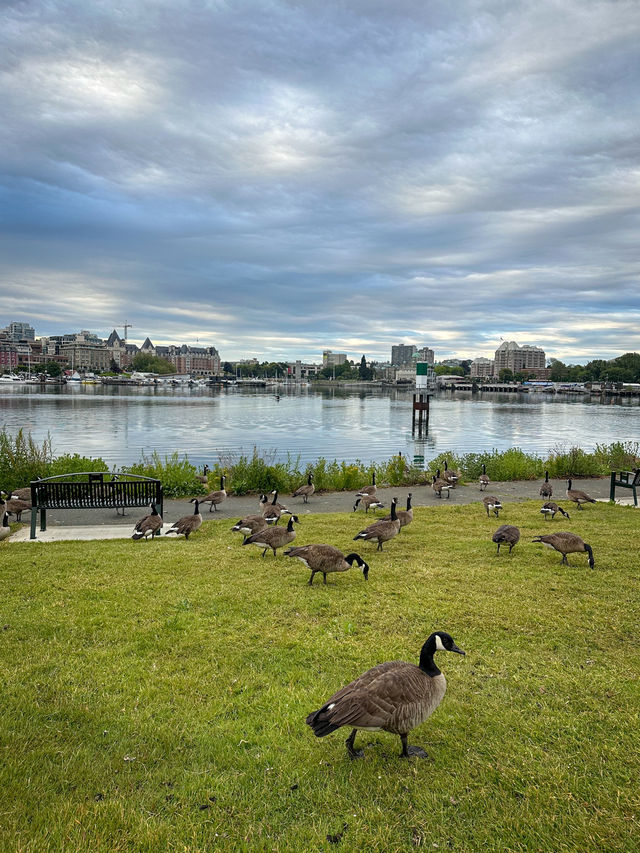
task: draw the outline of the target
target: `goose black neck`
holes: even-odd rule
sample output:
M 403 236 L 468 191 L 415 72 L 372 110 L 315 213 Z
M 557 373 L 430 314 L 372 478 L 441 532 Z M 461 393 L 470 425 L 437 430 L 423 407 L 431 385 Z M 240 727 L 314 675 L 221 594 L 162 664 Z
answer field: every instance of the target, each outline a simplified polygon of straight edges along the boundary
M 394 498 L 391 504 L 391 520 L 393 521 L 397 520 L 396 505 L 396 499 Z
M 287 531 L 289 532 L 293 532 L 294 516 L 290 516 L 289 519 L 287 526 Z
M 194 515 L 197 515 L 199 511 L 199 502 L 200 501 L 196 500 L 194 502 Z
M 436 650 L 435 634 L 432 634 L 423 645 L 420 656 L 419 668 L 432 678 L 442 673 L 434 662 L 434 654 Z
M 272 501 L 272 505 L 276 506 L 275 505 L 277 502 L 278 495 L 278 491 L 274 491 L 274 496 Z
M 406 509 L 408 512 L 411 508 L 411 499 L 412 497 L 410 493 L 407 498 L 407 502 Z
M 8 520 L 8 514 L 6 511 L 3 513 L 2 526 L 4 527 L 8 527 L 10 526 Z

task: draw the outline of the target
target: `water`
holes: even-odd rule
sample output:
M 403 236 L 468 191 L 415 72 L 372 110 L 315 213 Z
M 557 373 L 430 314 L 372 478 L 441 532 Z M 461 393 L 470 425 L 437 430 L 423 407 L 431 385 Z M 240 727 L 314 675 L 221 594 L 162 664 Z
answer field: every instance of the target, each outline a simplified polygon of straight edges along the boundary
M 21 386 L 0 388 L 1 423 L 13 434 L 22 427 L 40 443 L 50 435 L 55 453 L 76 453 L 101 457 L 116 467 L 139 460 L 143 452 L 186 453 L 194 464 L 210 463 L 221 455 L 253 452 L 253 448 L 282 460 L 290 453 L 304 463 L 318 458 L 371 461 L 382 461 L 400 452 L 411 458 L 422 453 L 427 461 L 443 451 L 463 453 L 517 446 L 528 452 L 543 454 L 558 444 L 592 449 L 596 444 L 640 439 L 640 407 L 638 397 L 614 402 L 608 399 L 563 397 L 541 394 L 499 394 L 443 393 L 432 399 L 429 436 L 413 441 L 411 433 L 412 392 L 381 389 L 344 391 L 339 389 L 279 388 L 279 401 L 272 390 L 231 388 L 160 389 L 153 387 L 100 386 Z

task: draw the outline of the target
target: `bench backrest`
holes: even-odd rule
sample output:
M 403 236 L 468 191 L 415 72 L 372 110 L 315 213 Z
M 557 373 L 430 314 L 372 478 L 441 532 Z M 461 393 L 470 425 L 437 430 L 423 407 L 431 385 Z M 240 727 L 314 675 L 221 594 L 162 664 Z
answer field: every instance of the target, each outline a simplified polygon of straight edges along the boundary
M 616 485 L 635 487 L 640 486 L 640 468 L 631 471 L 627 471 L 616 473 L 615 480 Z
M 39 508 L 98 508 L 121 507 L 143 507 L 151 504 L 162 505 L 163 497 L 161 481 L 136 475 L 118 475 L 113 480 L 111 474 L 93 473 L 81 473 L 32 481 L 31 488 L 32 506 Z

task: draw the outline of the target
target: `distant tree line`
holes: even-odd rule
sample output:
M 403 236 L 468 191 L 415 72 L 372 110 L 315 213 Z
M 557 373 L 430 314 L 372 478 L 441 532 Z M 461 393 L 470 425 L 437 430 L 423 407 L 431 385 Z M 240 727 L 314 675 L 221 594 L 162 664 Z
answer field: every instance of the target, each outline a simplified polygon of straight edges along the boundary
M 557 359 L 551 359 L 549 365 L 551 369 L 550 380 L 558 382 L 596 382 L 600 381 L 609 382 L 640 382 L 640 354 L 631 352 L 609 361 L 600 359 L 594 360 L 584 365 L 568 365 Z

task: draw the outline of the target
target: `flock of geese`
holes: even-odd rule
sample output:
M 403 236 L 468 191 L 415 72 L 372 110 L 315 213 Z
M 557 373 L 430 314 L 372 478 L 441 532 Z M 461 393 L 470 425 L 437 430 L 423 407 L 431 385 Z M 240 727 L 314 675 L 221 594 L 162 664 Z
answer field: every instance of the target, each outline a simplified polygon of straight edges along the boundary
M 465 655 L 448 632 L 436 631 L 429 636 L 421 649 L 418 664 L 401 661 L 389 661 L 373 667 L 336 692 L 318 709 L 307 716 L 306 722 L 317 737 L 323 737 L 343 727 L 352 729 L 345 742 L 349 758 L 360 758 L 364 753 L 354 747 L 357 731 L 385 731 L 400 737 L 402 758 L 427 757 L 427 753 L 420 747 L 408 744 L 408 735 L 435 711 L 446 693 L 446 680 L 433 659 L 437 651 L 447 651 Z M 244 534 L 242 546 L 253 545 L 262 550 L 262 558 L 270 550 L 276 555 L 277 550 L 293 543 L 299 518 L 278 501 L 278 491 L 272 491 L 270 500 L 265 493 L 259 497 L 259 512 L 239 520 L 230 530 Z M 301 561 L 311 573 L 308 584 L 312 586 L 315 574 L 322 574 L 325 585 L 328 574 L 347 571 L 356 564 L 367 581 L 369 572 L 368 563 L 357 553 L 344 554 L 337 547 L 327 544 L 309 544 L 286 549 L 285 556 Z M 397 510 L 397 498 L 393 498 L 389 515 L 372 523 L 357 533 L 353 540 L 376 542 L 379 551 L 413 520 L 412 497 L 409 493 L 405 509 Z M 186 539 L 202 525 L 201 504 L 210 503 L 209 511 L 215 511 L 227 497 L 224 474 L 220 482 L 220 488 L 201 498 L 193 498 L 194 511 L 173 523 L 164 535 L 183 535 Z M 562 563 L 568 564 L 567 554 L 586 552 L 592 569 L 594 561 L 592 548 L 576 534 L 569 532 L 554 532 L 533 538 L 562 555 Z M 162 533 L 163 521 L 153 504 L 150 513 L 136 523 L 132 537 L 135 540 L 152 538 Z M 431 486 L 438 498 L 454 489 L 460 475 L 445 464 L 432 478 Z M 374 473 L 371 483 L 356 492 L 354 512 L 362 505 L 366 512 L 384 506 L 376 496 L 377 489 Z M 501 546 L 508 546 L 510 553 L 520 540 L 520 529 L 503 523 L 492 536 L 499 556 Z M 14 502 L 21 498 L 15 493 L 3 504 L 0 540 L 8 535 L 8 512 L 19 510 Z M 565 496 L 582 510 L 582 504 L 596 501 L 583 491 L 573 488 L 569 479 Z M 496 496 L 485 494 L 481 500 L 489 518 L 491 513 L 498 517 L 503 505 Z M 313 475 L 309 474 L 307 482 L 294 491 L 293 497 L 302 497 L 305 504 L 314 493 Z M 551 521 L 558 512 L 568 519 L 570 515 L 554 502 L 548 499 L 540 511 Z M 553 491 L 547 472 L 540 490 L 540 497 L 552 498 Z M 484 465 L 479 480 L 480 490 L 484 492 L 491 483 Z M 289 515 L 286 527 L 277 524 L 284 513 Z M 199 481 L 208 486 L 206 465 Z

